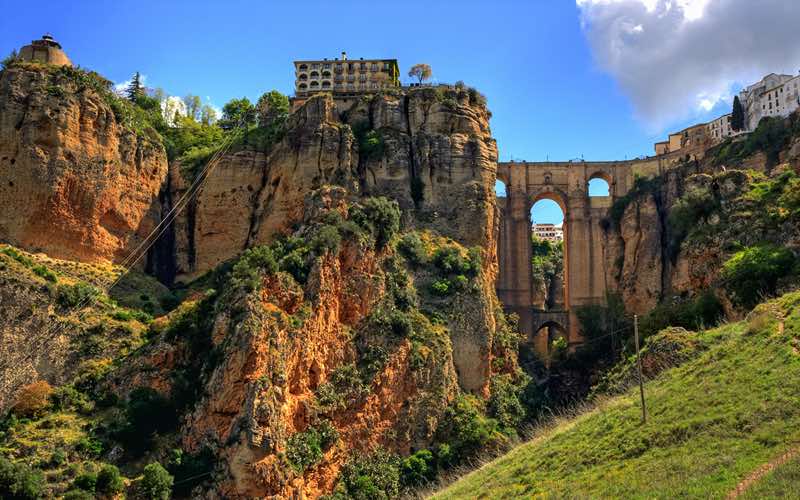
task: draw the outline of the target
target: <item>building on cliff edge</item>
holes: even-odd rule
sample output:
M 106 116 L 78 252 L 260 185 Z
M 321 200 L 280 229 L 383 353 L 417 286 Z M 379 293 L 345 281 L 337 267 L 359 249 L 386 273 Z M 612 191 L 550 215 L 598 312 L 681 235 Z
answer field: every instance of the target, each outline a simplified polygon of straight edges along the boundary
M 21 48 L 17 56 L 20 60 L 28 62 L 38 62 L 60 66 L 73 66 L 70 60 L 62 49 L 61 45 L 49 34 L 45 34 L 38 40 L 34 40 L 28 45 Z
M 294 61 L 295 71 L 295 97 L 291 100 L 294 109 L 302 105 L 309 97 L 321 93 L 330 93 L 338 105 L 345 104 L 365 94 L 374 93 L 382 89 L 392 87 L 396 88 L 400 86 L 399 75 L 399 67 L 396 59 L 370 59 L 348 60 L 346 52 L 342 52 L 341 58 L 317 60 L 304 60 Z
M 744 111 L 744 130 L 735 132 L 731 126 L 732 114 L 725 114 L 705 124 L 699 124 L 669 135 L 667 141 L 659 142 L 654 145 L 656 155 L 661 155 L 697 146 L 700 139 L 699 133 L 700 127 L 705 127 L 705 137 L 701 138 L 709 145 L 721 142 L 727 138 L 754 131 L 763 117 L 787 117 L 796 110 L 800 108 L 800 74 L 796 76 L 771 73 L 755 83 L 743 89 L 738 95 Z

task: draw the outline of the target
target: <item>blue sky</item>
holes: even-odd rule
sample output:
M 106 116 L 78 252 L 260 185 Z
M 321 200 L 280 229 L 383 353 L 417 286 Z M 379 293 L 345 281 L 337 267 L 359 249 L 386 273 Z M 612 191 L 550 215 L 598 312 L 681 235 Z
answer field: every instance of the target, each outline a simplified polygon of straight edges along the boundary
M 36 2 L 23 5 L 0 0 L 0 54 L 6 54 L 48 31 L 60 41 L 75 64 L 97 71 L 115 82 L 126 81 L 135 70 L 147 76 L 147 86 L 160 87 L 172 95 L 197 94 L 219 107 L 233 97 L 247 96 L 254 100 L 263 92 L 273 89 L 290 94 L 293 88 L 293 59 L 336 57 L 344 49 L 350 57 L 397 57 L 404 74 L 413 63 L 424 62 L 432 65 L 435 82 L 463 81 L 486 94 L 493 116 L 491 126 L 498 143 L 501 160 L 623 159 L 651 153 L 653 143 L 669 131 L 723 113 L 730 101 L 720 100 L 714 109 L 682 114 L 663 120 L 635 108 L 642 98 L 603 53 L 605 10 L 613 6 L 647 4 L 647 11 L 624 13 L 627 17 L 653 12 L 650 5 L 664 0 L 577 0 L 564 0 L 426 1 L 382 2 L 378 1 L 228 2 L 180 2 L 140 0 L 135 2 Z M 735 0 L 678 0 L 682 2 L 730 2 Z

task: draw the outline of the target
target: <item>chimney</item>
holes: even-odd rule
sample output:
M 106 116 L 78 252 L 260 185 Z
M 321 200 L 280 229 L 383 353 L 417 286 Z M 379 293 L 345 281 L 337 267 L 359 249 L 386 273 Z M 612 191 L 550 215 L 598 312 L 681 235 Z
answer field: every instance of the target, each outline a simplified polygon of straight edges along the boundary
M 342 51 L 341 55 L 341 59 L 343 60 L 347 60 L 347 55 L 345 51 Z

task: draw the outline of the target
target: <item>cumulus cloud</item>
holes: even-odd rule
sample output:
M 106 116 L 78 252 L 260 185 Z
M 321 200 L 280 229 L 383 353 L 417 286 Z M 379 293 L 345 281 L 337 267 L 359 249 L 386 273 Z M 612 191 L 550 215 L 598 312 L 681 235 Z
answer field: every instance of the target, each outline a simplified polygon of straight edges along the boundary
M 776 72 L 795 74 L 800 66 L 800 0 L 575 0 L 581 12 L 583 28 L 598 65 L 613 76 L 631 100 L 638 116 L 653 130 L 659 130 L 676 122 L 694 117 L 730 101 L 735 87 L 753 83 L 766 74 Z

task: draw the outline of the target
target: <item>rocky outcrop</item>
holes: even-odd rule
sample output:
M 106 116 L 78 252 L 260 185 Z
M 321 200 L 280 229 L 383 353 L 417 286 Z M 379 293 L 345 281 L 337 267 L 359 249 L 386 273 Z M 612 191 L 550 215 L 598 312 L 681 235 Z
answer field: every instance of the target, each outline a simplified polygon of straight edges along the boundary
M 0 240 L 32 250 L 44 251 L 52 256 L 88 262 L 121 261 L 159 221 L 158 194 L 167 174 L 167 158 L 161 144 L 120 124 L 107 98 L 75 75 L 89 78 L 75 69 L 18 65 L 0 72 L 0 223 Z
M 330 96 L 319 96 L 311 99 L 290 118 L 287 136 L 267 153 L 246 149 L 225 154 L 208 177 L 197 199 L 176 224 L 177 279 L 191 278 L 236 255 L 247 247 L 267 242 L 299 221 L 303 213 L 304 196 L 327 183 L 344 187 L 353 195 L 384 195 L 399 202 L 407 225 L 431 228 L 468 246 L 481 245 L 492 263 L 494 248 L 494 181 L 496 169 L 497 149 L 488 126 L 489 115 L 484 105 L 470 100 L 470 94 L 464 90 L 459 101 L 447 101 L 434 89 L 421 89 L 398 95 L 380 95 L 359 102 L 340 117 Z M 353 129 L 373 130 L 380 134 L 382 146 L 379 154 L 361 155 Z M 172 170 L 173 199 L 177 199 L 185 189 L 186 180 L 176 178 L 181 169 L 176 165 Z
M 785 213 L 771 216 L 769 212 L 784 210 L 778 207 L 779 200 L 757 200 L 747 195 L 754 182 L 769 182 L 790 171 L 800 172 L 800 141 L 792 124 L 800 118 L 795 116 L 785 120 L 787 138 L 775 161 L 770 162 L 767 154 L 759 150 L 726 163 L 725 151 L 746 140 L 741 138 L 731 146 L 724 144 L 708 151 L 701 160 L 688 161 L 642 184 L 618 203 L 626 203 L 620 220 L 607 226 L 605 234 L 607 280 L 613 290 L 619 292 L 628 310 L 640 314 L 647 313 L 662 300 L 674 297 L 690 297 L 700 292 L 716 287 L 722 265 L 735 250 L 748 246 L 771 243 L 797 250 L 800 246 L 800 236 L 795 221 Z M 720 297 L 730 317 L 735 317 L 738 313 L 732 310 L 726 298 L 719 292 Z

